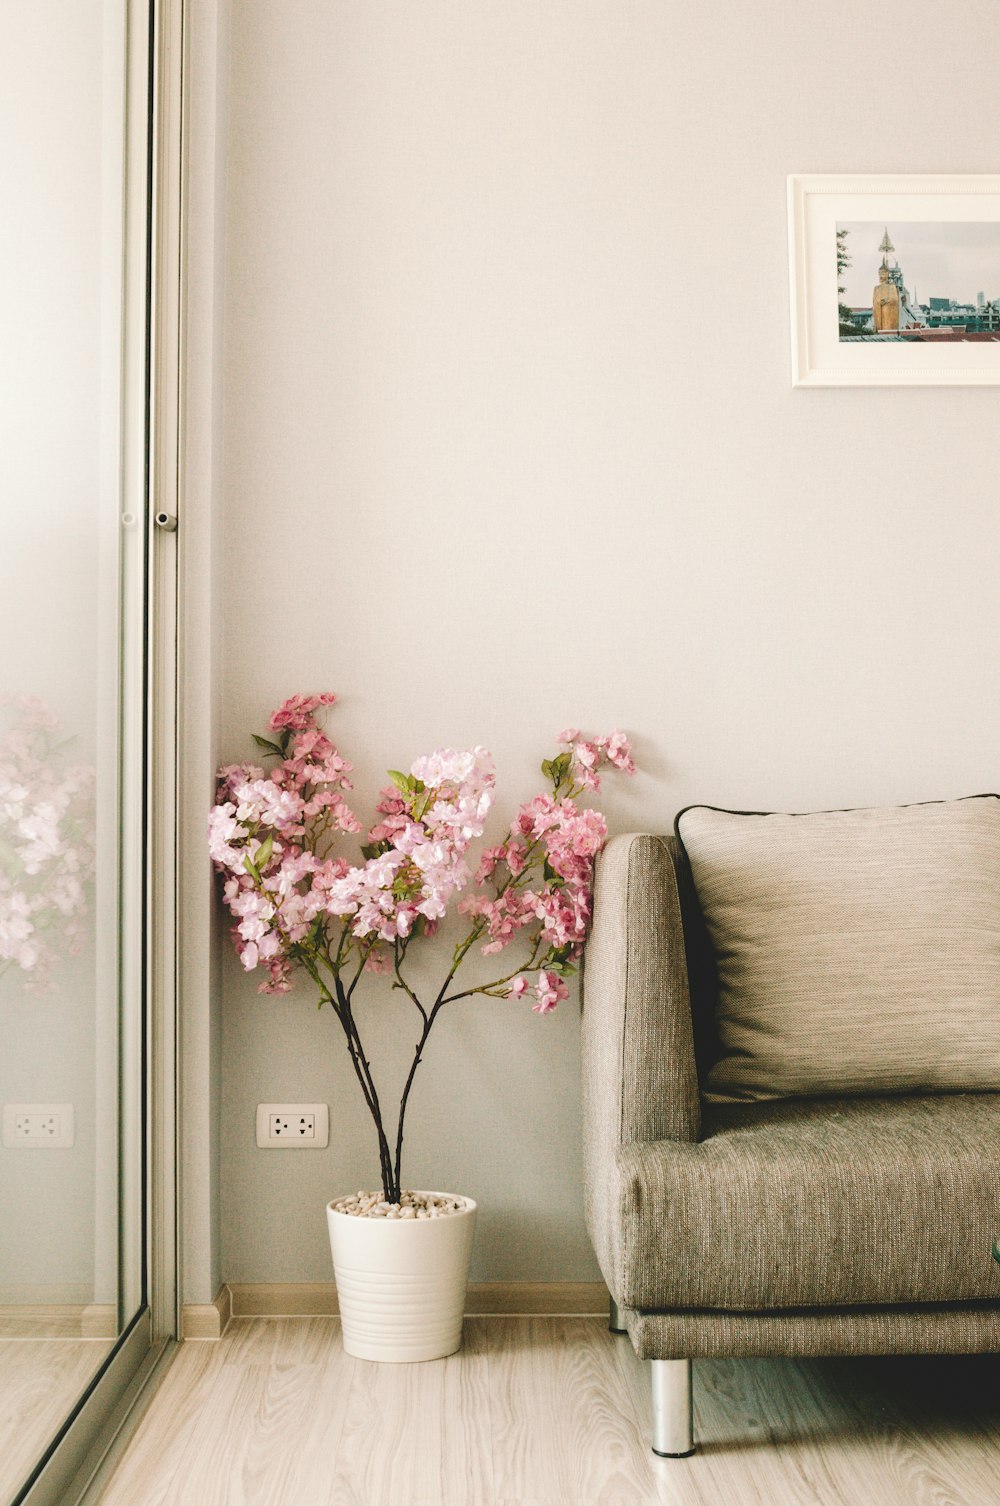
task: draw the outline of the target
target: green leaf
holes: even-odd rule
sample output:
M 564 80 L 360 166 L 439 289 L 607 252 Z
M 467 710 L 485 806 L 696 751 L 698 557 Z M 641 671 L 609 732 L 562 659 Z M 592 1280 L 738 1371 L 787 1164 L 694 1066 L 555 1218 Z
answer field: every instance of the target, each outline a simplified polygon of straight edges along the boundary
M 541 771 L 544 777 L 551 779 L 553 776 L 553 768 L 551 760 L 546 759 L 542 761 L 541 767 Z
M 272 856 L 274 843 L 273 833 L 269 833 L 261 845 L 257 853 L 255 860 L 258 870 L 262 870 L 266 868 Z
M 390 769 L 388 772 L 389 777 L 393 784 L 404 794 L 408 794 L 411 792 L 412 784 L 411 778 L 400 771 Z
M 261 876 L 252 858 L 248 854 L 244 858 L 244 868 L 254 879 L 257 883 L 261 883 Z
M 253 740 L 259 747 L 270 753 L 282 757 L 284 751 L 283 747 L 272 741 L 256 734 L 252 734 Z
M 544 881 L 548 884 L 555 884 L 561 888 L 563 882 L 560 877 L 550 865 L 547 859 L 543 862 L 543 873 Z

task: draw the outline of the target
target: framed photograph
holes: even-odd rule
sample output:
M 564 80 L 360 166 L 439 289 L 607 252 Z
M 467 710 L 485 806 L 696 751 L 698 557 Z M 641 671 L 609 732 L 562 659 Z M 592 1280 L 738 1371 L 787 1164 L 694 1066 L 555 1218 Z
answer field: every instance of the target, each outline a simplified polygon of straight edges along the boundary
M 788 181 L 792 359 L 794 386 L 875 385 L 1000 385 L 1000 175 L 792 175 Z

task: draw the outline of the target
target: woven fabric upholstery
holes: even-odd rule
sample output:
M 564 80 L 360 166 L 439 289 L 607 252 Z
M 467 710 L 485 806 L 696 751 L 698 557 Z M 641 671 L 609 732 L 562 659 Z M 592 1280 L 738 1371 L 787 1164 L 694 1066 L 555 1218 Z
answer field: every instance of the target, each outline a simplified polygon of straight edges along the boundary
M 991 1240 L 1000 1230 L 1000 1096 L 971 1094 L 706 1106 L 700 1144 L 661 1142 L 624 1145 L 617 1154 L 620 1299 L 629 1308 L 762 1310 L 1000 1299 L 1000 1267 L 991 1257 Z
M 718 1030 L 723 1053 L 705 1079 L 706 1096 L 721 1103 L 795 1096 L 1000 1090 L 1000 798 L 986 796 L 924 805 L 795 815 L 755 815 L 692 807 L 677 819 L 717 961 L 719 978 Z
M 955 1306 L 912 1307 L 747 1314 L 705 1311 L 650 1313 L 623 1310 L 622 1315 L 637 1354 L 643 1359 L 682 1359 L 703 1357 L 964 1354 L 1000 1352 L 1000 1304 L 971 1304 Z
M 598 861 L 595 883 L 594 921 L 586 952 L 583 985 L 583 1093 L 586 1220 L 599 1262 L 612 1293 L 619 1290 L 620 1254 L 616 1152 L 629 1142 L 697 1139 L 700 1129 L 700 1097 L 696 1069 L 681 911 L 674 862 L 679 849 L 676 841 L 643 834 L 612 838 Z

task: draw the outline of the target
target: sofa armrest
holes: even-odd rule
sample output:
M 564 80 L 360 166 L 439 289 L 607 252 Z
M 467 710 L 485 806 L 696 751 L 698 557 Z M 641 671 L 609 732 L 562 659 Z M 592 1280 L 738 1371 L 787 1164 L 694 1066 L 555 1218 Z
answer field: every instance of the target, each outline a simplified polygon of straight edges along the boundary
M 701 1115 L 684 938 L 676 866 L 681 854 L 675 838 L 632 833 L 611 839 L 601 855 L 596 870 L 593 927 L 586 947 L 583 984 L 583 1120 L 586 1223 L 606 1281 L 617 1300 L 619 1293 L 621 1223 L 618 1154 L 620 1146 L 639 1141 L 698 1141 Z

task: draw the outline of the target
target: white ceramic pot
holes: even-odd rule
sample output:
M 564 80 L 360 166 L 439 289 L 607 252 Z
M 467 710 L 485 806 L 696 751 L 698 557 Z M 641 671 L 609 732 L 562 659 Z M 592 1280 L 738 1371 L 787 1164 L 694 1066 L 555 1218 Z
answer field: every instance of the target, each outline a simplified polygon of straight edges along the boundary
M 460 1347 L 467 1281 L 477 1209 L 475 1201 L 452 1194 L 424 1193 L 432 1197 L 451 1197 L 465 1206 L 458 1212 L 427 1219 L 374 1219 L 337 1212 L 333 1201 L 326 1207 L 345 1352 L 358 1358 L 396 1363 L 432 1360 L 452 1354 Z

